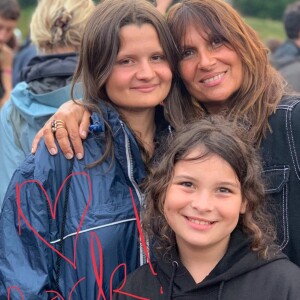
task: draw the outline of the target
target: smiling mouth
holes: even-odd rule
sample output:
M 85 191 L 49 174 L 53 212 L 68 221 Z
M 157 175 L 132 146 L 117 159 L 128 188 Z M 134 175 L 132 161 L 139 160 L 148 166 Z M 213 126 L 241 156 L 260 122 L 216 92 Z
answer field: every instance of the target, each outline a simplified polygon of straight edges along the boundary
M 221 73 L 213 77 L 203 80 L 202 80 L 199 82 L 206 83 L 210 83 L 219 79 L 223 77 L 225 77 L 223 76 L 227 73 L 226 72 L 222 72 L 224 73 Z
M 189 221 L 198 225 L 210 225 L 216 223 L 214 222 L 213 222 L 201 220 L 194 219 L 187 217 L 188 221 Z

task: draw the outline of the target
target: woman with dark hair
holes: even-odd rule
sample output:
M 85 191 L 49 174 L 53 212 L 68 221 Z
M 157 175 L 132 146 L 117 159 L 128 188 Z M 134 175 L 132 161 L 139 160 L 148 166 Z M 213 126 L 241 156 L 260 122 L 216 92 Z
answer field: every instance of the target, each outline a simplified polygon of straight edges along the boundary
M 17 288 L 25 299 L 53 299 L 59 297 L 63 299 L 108 299 L 117 285 L 127 273 L 132 271 L 145 262 L 145 243 L 140 243 L 137 223 L 139 218 L 138 214 L 143 198 L 139 185 L 145 177 L 147 164 L 153 154 L 159 136 L 165 129 L 168 133 L 168 123 L 163 119 L 161 102 L 178 107 L 178 114 L 181 116 L 176 71 L 177 54 L 170 32 L 162 15 L 149 3 L 143 0 L 107 0 L 100 3 L 87 21 L 80 49 L 80 56 L 73 84 L 81 82 L 83 90 L 83 107 L 93 112 L 91 131 L 85 143 L 85 156 L 83 160 L 67 160 L 61 152 L 56 156 L 51 156 L 44 145 L 40 146 L 36 154 L 29 156 L 16 170 L 6 193 L 0 218 L 0 299 L 7 298 L 12 288 Z M 67 123 L 57 119 L 52 124 L 53 133 L 59 134 Z
M 280 75 L 271 65 L 268 59 L 268 50 L 254 30 L 247 25 L 241 17 L 229 4 L 221 0 L 183 0 L 170 8 L 167 18 L 167 22 L 181 55 L 178 65 L 179 71 L 185 87 L 181 90 L 184 94 L 184 109 L 182 118 L 176 118 L 177 128 L 188 119 L 198 119 L 211 114 L 220 114 L 243 124 L 248 128 L 248 136 L 260 150 L 264 168 L 263 173 L 267 180 L 267 191 L 271 196 L 268 202 L 277 222 L 278 242 L 281 248 L 291 260 L 300 266 L 300 212 L 299 205 L 300 183 L 300 99 L 298 95 L 291 95 L 286 90 L 286 84 Z M 76 105 L 68 103 L 62 112 L 58 112 L 56 117 L 64 119 L 68 118 L 69 123 L 66 129 L 73 133 L 71 137 L 75 153 L 82 157 L 83 151 L 79 136 L 84 137 L 87 127 L 89 114 Z M 63 129 L 57 138 L 64 153 L 73 156 L 73 151 L 67 138 L 67 131 Z M 45 138 L 47 146 L 53 153 L 57 152 L 53 136 L 49 131 L 49 122 L 45 127 Z M 172 117 L 175 106 L 166 107 L 167 114 Z M 78 135 L 78 124 L 81 124 L 80 129 Z M 193 105 L 191 110 L 186 105 Z M 73 112 L 73 119 L 68 111 Z M 35 142 L 33 151 L 37 148 Z M 80 121 L 83 114 L 83 122 Z

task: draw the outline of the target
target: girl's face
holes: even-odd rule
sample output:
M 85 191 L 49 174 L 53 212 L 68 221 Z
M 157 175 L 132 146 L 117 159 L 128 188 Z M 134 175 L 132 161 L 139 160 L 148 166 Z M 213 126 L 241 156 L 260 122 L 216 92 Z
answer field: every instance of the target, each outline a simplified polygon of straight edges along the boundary
M 182 41 L 182 59 L 179 65 L 181 76 L 190 94 L 196 99 L 204 104 L 211 113 L 217 113 L 231 96 L 234 93 L 240 88 L 243 79 L 242 62 L 239 56 L 234 50 L 227 47 L 222 41 L 218 40 L 213 41 L 206 33 L 192 26 L 189 26 Z
M 227 248 L 231 233 L 237 225 L 240 214 L 245 213 L 246 203 L 242 198 L 241 186 L 236 174 L 230 165 L 223 159 L 219 156 L 214 154 L 209 154 L 208 156 L 199 160 L 181 160 L 175 165 L 174 174 L 167 191 L 164 206 L 164 214 L 168 223 L 176 235 L 176 239 L 179 251 L 181 255 L 194 251 L 202 253 L 209 251 L 215 254 L 224 255 Z M 191 151 L 187 157 L 187 159 L 199 156 L 203 152 L 203 148 L 199 147 Z
M 144 24 L 140 26 L 131 24 L 125 26 L 120 29 L 120 49 L 114 66 L 106 84 L 106 90 L 110 99 L 123 113 L 127 110 L 131 111 L 136 110 L 138 111 L 153 108 L 164 100 L 168 94 L 171 86 L 172 78 L 172 73 L 166 59 L 155 28 L 149 24 Z

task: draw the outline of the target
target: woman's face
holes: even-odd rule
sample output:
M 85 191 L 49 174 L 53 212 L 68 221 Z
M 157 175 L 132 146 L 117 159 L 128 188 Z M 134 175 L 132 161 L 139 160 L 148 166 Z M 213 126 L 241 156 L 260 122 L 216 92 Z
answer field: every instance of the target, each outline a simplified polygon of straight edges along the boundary
M 182 41 L 182 59 L 179 65 L 181 76 L 189 93 L 196 99 L 205 105 L 208 110 L 213 113 L 217 113 L 222 107 L 226 105 L 226 101 L 240 88 L 243 79 L 242 64 L 241 59 L 235 51 L 229 48 L 220 40 L 213 40 L 204 32 L 192 26 L 189 26 Z
M 120 49 L 114 66 L 106 84 L 106 91 L 111 101 L 124 113 L 128 110 L 132 111 L 135 110 L 139 111 L 151 108 L 152 109 L 166 98 L 170 90 L 172 79 L 172 73 L 170 69 L 168 61 L 166 59 L 155 28 L 149 24 L 144 24 L 140 26 L 132 24 L 124 26 L 120 30 Z

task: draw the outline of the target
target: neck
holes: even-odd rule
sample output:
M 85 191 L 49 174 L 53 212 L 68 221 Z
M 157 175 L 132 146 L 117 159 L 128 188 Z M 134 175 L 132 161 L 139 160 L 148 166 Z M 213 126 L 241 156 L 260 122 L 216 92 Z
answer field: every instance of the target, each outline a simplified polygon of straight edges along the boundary
M 223 247 L 215 248 L 208 247 L 203 249 L 197 249 L 188 247 L 184 248 L 178 246 L 179 252 L 180 257 L 183 264 L 187 269 L 190 273 L 196 283 L 200 283 L 215 267 L 225 254 L 228 247 L 228 242 Z
M 152 155 L 154 151 L 154 139 L 156 126 L 155 125 L 155 108 L 150 108 L 148 109 L 139 111 L 137 110 L 128 111 L 130 110 L 120 111 L 123 117 L 126 121 L 146 150 Z
M 221 113 L 227 110 L 226 102 L 221 103 L 218 102 L 214 103 L 203 103 L 203 105 L 209 114 L 223 114 Z

